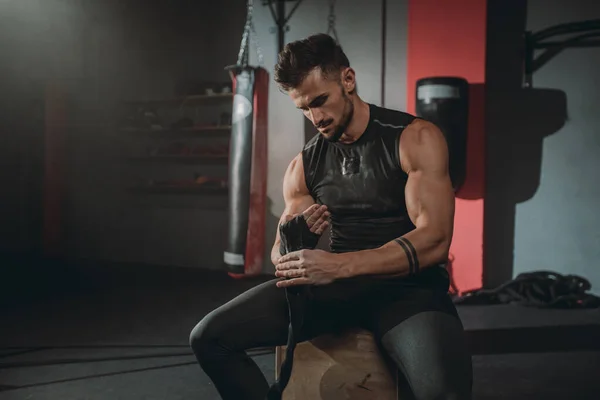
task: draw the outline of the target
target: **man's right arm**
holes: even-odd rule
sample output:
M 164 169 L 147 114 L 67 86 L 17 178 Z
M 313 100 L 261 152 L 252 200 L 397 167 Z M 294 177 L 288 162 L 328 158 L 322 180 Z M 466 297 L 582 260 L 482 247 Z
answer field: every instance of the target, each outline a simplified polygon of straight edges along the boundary
M 305 182 L 302 154 L 298 154 L 290 163 L 285 173 L 283 181 L 283 196 L 285 204 L 285 208 L 279 221 L 278 225 L 285 222 L 294 216 L 307 210 L 316 203 L 310 194 Z M 272 249 L 271 256 L 271 261 L 275 264 L 281 256 L 280 251 L 280 235 L 279 230 L 277 228 L 275 242 Z

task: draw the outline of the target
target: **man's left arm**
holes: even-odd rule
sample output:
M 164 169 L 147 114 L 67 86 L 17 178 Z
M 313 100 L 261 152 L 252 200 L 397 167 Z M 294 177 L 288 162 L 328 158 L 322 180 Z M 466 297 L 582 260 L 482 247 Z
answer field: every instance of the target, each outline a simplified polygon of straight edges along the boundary
M 420 269 L 446 262 L 452 238 L 455 202 L 454 192 L 449 174 L 449 160 L 447 144 L 442 132 L 434 125 L 425 121 L 417 120 L 405 129 L 401 136 L 399 149 L 402 166 L 408 176 L 405 191 L 405 199 L 409 216 L 416 228 L 404 235 L 376 249 L 339 254 L 342 258 L 340 274 L 342 278 L 362 275 L 378 275 L 405 276 L 416 272 Z

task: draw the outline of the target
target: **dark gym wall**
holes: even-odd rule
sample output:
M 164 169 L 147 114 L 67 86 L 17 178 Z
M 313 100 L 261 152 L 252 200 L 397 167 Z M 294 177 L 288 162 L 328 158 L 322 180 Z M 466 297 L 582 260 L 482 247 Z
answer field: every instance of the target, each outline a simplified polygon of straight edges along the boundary
M 600 4 L 583 0 L 568 2 L 554 0 L 510 1 L 515 7 L 508 7 L 508 2 L 490 1 L 487 79 L 487 169 L 486 236 L 484 285 L 496 286 L 524 271 L 549 270 L 561 273 L 582 275 L 591 281 L 593 292 L 600 293 L 600 273 L 596 266 L 600 220 L 596 211 L 600 193 L 597 188 L 597 172 L 600 168 L 600 117 L 597 111 L 600 55 L 600 48 L 578 48 L 566 49 L 533 74 L 533 88 L 521 87 L 523 39 L 522 33 L 525 29 L 535 32 L 555 25 L 600 17 Z M 493 30 L 502 31 L 504 35 L 494 35 Z
M 533 87 L 559 90 L 566 94 L 566 121 L 561 129 L 544 139 L 541 151 L 541 176 L 538 189 L 534 195 L 516 206 L 514 274 L 535 269 L 550 269 L 562 273 L 580 274 L 589 279 L 596 294 L 600 294 L 600 270 L 597 263 L 600 258 L 600 214 L 597 209 L 600 202 L 599 170 L 600 165 L 600 47 L 566 49 L 533 75 Z M 527 18 L 527 29 L 536 31 L 558 24 L 600 18 L 600 2 L 581 0 L 564 1 L 556 0 L 529 0 Z
M 85 66 L 83 57 L 85 22 L 82 4 L 72 1 L 13 0 L 2 2 L 0 6 L 0 47 L 3 53 L 0 63 L 0 85 L 2 94 L 0 110 L 2 117 L 0 156 L 2 163 L 0 170 L 0 181 L 2 188 L 0 199 L 0 249 L 4 252 L 39 252 L 41 248 L 41 214 L 44 135 L 44 102 L 46 85 L 53 84 L 73 88 L 82 81 Z M 90 91 L 89 87 L 80 89 Z
M 126 187 L 132 185 L 138 177 L 163 176 L 177 177 L 191 175 L 191 167 L 176 165 L 130 165 L 122 161 L 121 156 L 128 156 L 128 145 L 136 145 L 135 141 L 122 137 L 116 129 L 121 100 L 172 98 L 176 85 L 183 80 L 200 76 L 209 76 L 214 73 L 210 60 L 217 56 L 210 45 L 219 43 L 217 37 L 213 43 L 205 39 L 211 26 L 206 14 L 222 15 L 222 10 L 212 7 L 209 11 L 196 2 L 181 1 L 182 7 L 173 7 L 167 2 L 159 2 L 152 5 L 135 0 L 125 3 L 114 2 L 104 3 L 105 9 L 89 28 L 84 55 L 93 69 L 87 75 L 94 90 L 86 99 L 89 103 L 82 115 L 85 121 L 97 119 L 99 123 L 93 130 L 77 128 L 71 138 L 70 161 L 71 169 L 69 198 L 67 232 L 67 252 L 70 257 L 167 265 L 178 265 L 193 258 L 198 260 L 202 253 L 197 243 L 210 243 L 211 234 L 204 228 L 205 220 L 216 212 L 203 209 L 193 202 L 182 205 L 170 196 L 146 196 L 127 192 Z M 100 7 L 100 3 L 89 1 L 90 7 Z M 218 228 L 212 232 L 212 237 L 219 237 Z M 94 8 L 87 13 L 93 18 Z
M 118 159 L 126 142 L 121 141 L 115 128 L 121 100 L 172 98 L 175 84 L 189 78 L 229 80 L 222 67 L 235 58 L 220 48 L 232 48 L 239 43 L 245 15 L 243 4 L 231 13 L 223 7 L 207 7 L 195 1 L 180 1 L 181 7 L 173 7 L 172 2 L 158 1 L 150 7 L 142 0 L 114 1 L 15 0 L 0 3 L 3 57 L 0 63 L 3 98 L 2 111 L 2 181 L 3 191 L 0 212 L 1 229 L 0 248 L 5 252 L 40 251 L 41 183 L 43 155 L 43 103 L 45 86 L 50 83 L 61 87 L 66 94 L 68 105 L 66 133 L 68 137 L 67 190 L 64 208 L 64 232 L 63 253 L 70 257 L 176 265 L 197 263 L 203 253 L 202 243 L 215 247 L 210 238 L 219 237 L 220 226 L 211 222 L 212 230 L 206 230 L 206 218 L 215 217 L 215 210 L 204 210 L 192 201 L 181 205 L 174 199 L 143 198 L 130 195 L 123 189 L 133 172 Z M 231 20 L 231 33 L 223 36 L 213 34 L 226 29 L 218 22 Z M 223 210 L 217 219 L 226 216 Z

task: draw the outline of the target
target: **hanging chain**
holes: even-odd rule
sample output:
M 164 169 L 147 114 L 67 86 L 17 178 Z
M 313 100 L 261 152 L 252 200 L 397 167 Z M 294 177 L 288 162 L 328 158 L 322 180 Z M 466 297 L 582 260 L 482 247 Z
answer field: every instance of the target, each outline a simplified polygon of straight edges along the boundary
M 335 11 L 335 6 L 336 0 L 330 0 L 329 5 L 328 27 L 327 34 L 331 35 L 332 33 L 337 43 L 338 42 L 339 44 L 339 40 L 338 38 L 335 24 L 336 20 Z
M 257 36 L 253 22 L 251 24 L 251 29 L 252 33 L 251 37 L 254 47 L 255 45 L 257 56 L 257 62 L 259 66 L 263 66 L 263 54 L 262 49 L 258 41 L 258 36 Z
M 262 65 L 263 61 L 263 57 L 262 50 L 257 40 L 257 36 L 253 22 L 253 0 L 247 0 L 247 16 L 243 34 L 240 49 L 238 54 L 237 65 L 241 65 L 246 66 L 248 63 L 249 54 L 248 56 L 249 45 L 248 40 L 249 37 L 255 47 L 257 52 L 258 64 Z
M 248 37 L 250 33 L 250 29 L 252 18 L 253 0 L 248 0 L 247 5 L 247 16 L 242 38 L 240 49 L 238 54 L 237 65 L 243 65 L 246 57 L 246 52 L 248 45 Z

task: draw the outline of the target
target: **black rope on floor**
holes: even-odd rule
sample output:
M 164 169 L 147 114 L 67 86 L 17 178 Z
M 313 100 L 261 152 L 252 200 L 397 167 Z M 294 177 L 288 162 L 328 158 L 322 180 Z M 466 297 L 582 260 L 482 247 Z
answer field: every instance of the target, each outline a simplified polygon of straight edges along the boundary
M 592 288 L 588 280 L 580 276 L 570 274 L 566 275 L 551 271 L 541 270 L 523 273 L 493 289 L 482 288 L 466 292 L 462 296 L 453 298 L 454 304 L 467 305 L 509 304 L 542 308 L 582 309 L 589 308 L 600 308 L 600 297 L 587 292 Z

